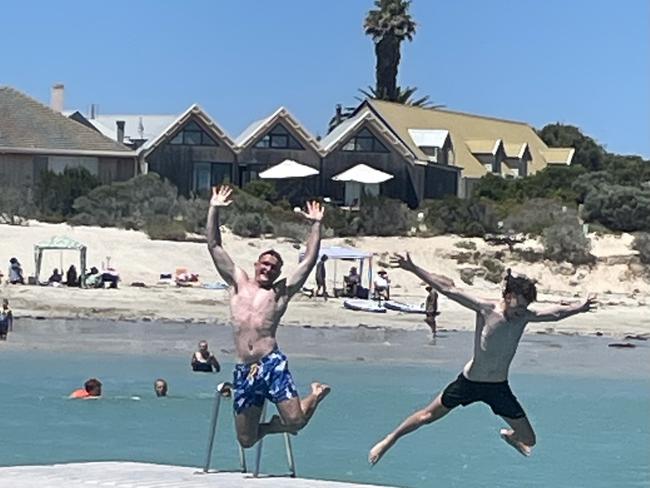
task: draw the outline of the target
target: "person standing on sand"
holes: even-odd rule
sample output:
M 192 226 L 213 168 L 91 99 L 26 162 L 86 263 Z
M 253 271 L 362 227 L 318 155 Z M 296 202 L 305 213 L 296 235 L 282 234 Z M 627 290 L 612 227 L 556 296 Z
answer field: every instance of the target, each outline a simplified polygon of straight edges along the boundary
M 6 341 L 7 339 L 8 332 L 13 330 L 13 315 L 9 305 L 8 299 L 4 298 L 2 300 L 2 308 L 0 308 L 0 340 Z
M 287 357 L 279 350 L 276 339 L 277 327 L 293 295 L 300 291 L 316 262 L 319 252 L 321 236 L 321 222 L 324 210 L 318 202 L 307 202 L 307 211 L 301 214 L 313 223 L 307 242 L 304 258 L 290 278 L 278 281 L 283 263 L 281 256 L 273 249 L 262 252 L 254 264 L 253 278 L 234 263 L 222 245 L 219 220 L 219 209 L 231 203 L 232 188 L 225 186 L 213 189 L 207 220 L 207 237 L 208 249 L 218 272 L 230 286 L 230 304 L 231 320 L 234 330 L 236 352 L 239 363 L 235 366 L 233 387 L 236 431 L 239 443 L 246 449 L 268 434 L 288 432 L 294 434 L 306 426 L 319 404 L 330 391 L 330 386 L 315 382 L 311 385 L 311 394 L 301 400 L 288 367 Z M 275 403 L 280 415 L 274 415 L 269 422 L 259 424 L 265 398 Z
M 428 293 L 425 304 L 425 321 L 431 330 L 433 339 L 436 340 L 436 334 L 437 322 L 436 318 L 439 314 L 438 309 L 438 292 L 431 287 L 427 285 L 426 290 Z
M 526 325 L 530 322 L 554 322 L 576 314 L 591 311 L 596 305 L 595 297 L 590 296 L 581 304 L 554 307 L 539 312 L 528 309 L 529 304 L 536 300 L 536 288 L 533 281 L 521 275 L 514 277 L 508 269 L 501 301 L 487 301 L 459 290 L 449 278 L 428 272 L 414 264 L 407 252 L 405 256 L 395 254 L 391 261 L 391 265 L 411 272 L 439 292 L 463 306 L 476 312 L 474 354 L 456 380 L 450 384 L 426 407 L 415 412 L 369 451 L 368 462 L 375 465 L 398 439 L 422 426 L 440 419 L 458 405 L 465 406 L 478 401 L 485 403 L 509 425 L 511 429 L 500 429 L 500 435 L 505 441 L 523 455 L 529 456 L 536 441 L 535 433 L 523 409 L 512 392 L 508 383 L 509 368 Z

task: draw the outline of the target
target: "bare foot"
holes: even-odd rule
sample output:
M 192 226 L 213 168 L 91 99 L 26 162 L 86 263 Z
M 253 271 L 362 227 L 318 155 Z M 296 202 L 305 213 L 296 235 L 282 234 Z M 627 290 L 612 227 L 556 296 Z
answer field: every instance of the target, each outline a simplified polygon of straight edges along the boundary
M 331 386 L 317 382 L 311 383 L 312 392 L 316 397 L 318 402 L 322 401 L 331 391 Z
M 508 429 L 501 429 L 500 434 L 501 438 L 511 446 L 516 449 L 519 453 L 528 458 L 532 453 L 532 449 L 527 445 L 523 443 L 512 438 L 513 431 Z
M 381 441 L 374 446 L 370 451 L 368 457 L 368 461 L 371 465 L 375 465 L 382 457 L 385 453 L 393 444 L 393 443 L 389 437 L 387 437 Z

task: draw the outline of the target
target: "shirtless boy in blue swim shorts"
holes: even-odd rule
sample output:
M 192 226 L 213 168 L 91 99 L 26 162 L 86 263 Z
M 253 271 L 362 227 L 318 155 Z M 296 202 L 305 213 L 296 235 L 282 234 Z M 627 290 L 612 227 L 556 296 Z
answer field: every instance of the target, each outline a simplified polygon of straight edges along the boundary
M 230 286 L 230 299 L 231 321 L 234 329 L 235 345 L 239 363 L 234 368 L 234 402 L 237 436 L 242 447 L 250 447 L 267 434 L 288 432 L 295 433 L 305 427 L 319 403 L 331 391 L 329 386 L 316 382 L 311 384 L 311 393 L 301 400 L 288 367 L 287 357 L 279 350 L 276 339 L 276 330 L 292 296 L 300 291 L 316 262 L 320 248 L 321 226 L 324 210 L 318 202 L 307 202 L 307 211 L 301 214 L 313 223 L 307 242 L 304 259 L 289 278 L 278 281 L 283 263 L 281 256 L 273 249 L 261 253 L 254 265 L 255 274 L 252 278 L 233 262 L 222 246 L 219 219 L 219 208 L 231 204 L 232 189 L 226 186 L 213 189 L 207 221 L 207 234 L 208 248 L 218 272 Z M 268 422 L 260 424 L 261 413 L 265 398 L 275 403 L 279 413 Z

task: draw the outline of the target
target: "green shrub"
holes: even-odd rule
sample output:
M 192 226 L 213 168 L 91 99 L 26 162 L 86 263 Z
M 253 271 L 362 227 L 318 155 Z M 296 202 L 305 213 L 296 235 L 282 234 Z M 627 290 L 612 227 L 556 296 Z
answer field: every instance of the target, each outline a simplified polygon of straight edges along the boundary
M 650 189 L 627 186 L 603 184 L 586 194 L 584 203 L 583 214 L 585 221 L 595 221 L 612 230 L 629 232 L 640 231 L 650 231 Z
M 463 249 L 472 250 L 476 250 L 477 248 L 476 243 L 472 241 L 468 241 L 464 240 L 463 241 L 459 241 L 454 243 L 454 246 Z
M 407 234 L 415 222 L 412 213 L 404 203 L 400 201 L 381 197 L 373 197 L 365 195 L 362 200 L 358 214 L 353 226 L 357 227 L 358 231 L 364 235 L 387 236 L 403 236 Z
M 567 222 L 575 222 L 577 218 L 577 210 L 574 205 L 569 206 L 564 204 L 558 200 L 544 199 L 530 199 L 513 207 L 503 221 L 502 231 L 536 235 L 541 235 L 545 228 L 552 226 L 553 224 Z
M 0 223 L 15 225 L 23 225 L 27 219 L 35 217 L 36 213 L 36 209 L 32 203 L 25 195 L 25 193 L 15 188 L 9 187 L 5 187 L 0 192 Z
M 232 232 L 237 235 L 244 237 L 260 237 L 262 234 L 273 233 L 273 226 L 269 219 L 265 216 L 257 213 L 242 213 L 234 216 L 230 225 Z
M 638 251 L 639 258 L 642 263 L 646 264 L 650 264 L 650 234 L 646 233 L 639 233 L 635 235 L 632 245 L 632 248 Z
M 544 257 L 551 260 L 558 262 L 566 261 L 576 265 L 593 263 L 595 260 L 594 256 L 590 254 L 591 246 L 590 242 L 584 234 L 580 225 L 576 222 L 571 224 L 567 223 L 556 224 L 544 230 L 542 237 L 542 242 L 544 246 Z
M 189 198 L 181 197 L 178 198 L 177 207 L 177 214 L 174 218 L 180 218 L 187 232 L 198 233 L 204 233 L 206 223 L 209 204 L 208 200 L 195 197 Z
M 158 215 L 153 217 L 145 223 L 144 230 L 145 232 L 151 240 L 159 240 L 184 241 L 186 236 L 186 231 L 182 222 L 176 221 L 162 215 Z
M 34 193 L 34 202 L 43 217 L 48 217 L 52 220 L 62 221 L 74 213 L 74 201 L 78 198 L 87 194 L 92 190 L 100 185 L 100 181 L 85 168 L 74 168 L 66 167 L 62 173 L 56 173 L 49 171 L 42 172 Z
M 277 189 L 275 184 L 268 180 L 258 179 L 249 182 L 243 186 L 242 190 L 250 195 L 265 201 L 273 203 L 277 201 L 278 197 Z
M 505 267 L 501 261 L 497 259 L 491 258 L 484 258 L 481 262 L 482 267 L 486 269 L 485 279 L 493 283 L 498 283 L 502 281 L 505 273 Z
M 452 197 L 440 200 L 429 200 L 424 203 L 425 217 L 424 223 L 433 234 L 455 234 L 470 237 L 483 237 L 485 233 L 492 233 L 498 230 L 499 215 L 494 204 L 488 200 L 467 200 Z
M 153 216 L 165 216 L 172 219 L 178 212 L 177 189 L 170 183 L 154 173 L 149 174 L 137 176 L 125 182 L 120 182 L 101 186 L 94 189 L 85 196 L 80 197 L 75 200 L 74 207 L 77 213 L 68 223 L 74 225 L 93 225 L 119 227 L 130 229 L 142 229 Z

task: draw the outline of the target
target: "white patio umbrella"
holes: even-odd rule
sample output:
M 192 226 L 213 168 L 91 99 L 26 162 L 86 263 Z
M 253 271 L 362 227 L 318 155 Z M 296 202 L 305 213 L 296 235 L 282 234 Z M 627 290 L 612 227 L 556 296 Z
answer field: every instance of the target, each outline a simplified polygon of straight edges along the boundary
M 274 179 L 297 178 L 301 178 L 316 175 L 320 172 L 319 171 L 309 166 L 288 159 L 267 169 L 259 174 L 259 177 L 263 179 Z
M 351 181 L 366 184 L 379 184 L 392 179 L 394 175 L 373 168 L 365 164 L 361 163 L 333 177 L 331 180 L 347 182 Z

